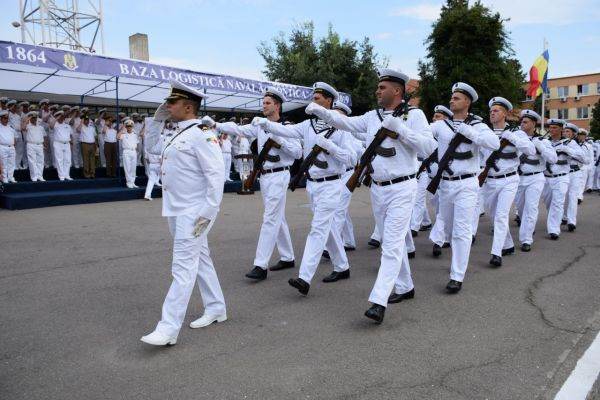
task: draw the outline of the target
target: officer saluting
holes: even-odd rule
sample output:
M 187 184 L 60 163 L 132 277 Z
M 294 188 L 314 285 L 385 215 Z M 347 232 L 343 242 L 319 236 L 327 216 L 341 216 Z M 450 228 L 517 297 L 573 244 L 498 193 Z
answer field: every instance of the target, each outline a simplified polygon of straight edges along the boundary
M 155 119 L 163 121 L 167 118 L 178 123 L 178 127 L 174 135 L 166 139 L 161 157 L 163 200 L 162 215 L 168 218 L 169 227 L 174 240 L 172 268 L 173 280 L 162 308 L 162 317 L 154 332 L 141 338 L 143 342 L 153 345 L 175 345 L 194 285 L 197 279 L 205 309 L 204 316 L 190 324 L 193 329 L 207 326 L 214 322 L 221 322 L 227 319 L 224 297 L 209 252 L 207 235 L 218 213 L 223 194 L 224 180 L 224 168 L 222 154 L 213 130 L 203 130 L 199 128 L 200 121 L 195 119 L 200 105 L 205 95 L 176 81 L 171 81 L 171 93 L 157 111 Z M 150 147 L 155 138 L 148 138 Z

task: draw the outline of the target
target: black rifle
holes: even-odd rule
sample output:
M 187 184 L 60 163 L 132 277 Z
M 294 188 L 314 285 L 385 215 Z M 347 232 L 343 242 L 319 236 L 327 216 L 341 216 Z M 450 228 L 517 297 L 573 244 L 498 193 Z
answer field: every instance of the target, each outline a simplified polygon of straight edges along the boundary
M 315 144 L 310 152 L 307 157 L 305 157 L 300 166 L 297 173 L 290 181 L 289 185 L 289 189 L 293 192 L 300 183 L 301 180 L 305 174 L 308 174 L 308 171 L 313 164 L 317 158 L 317 156 L 323 152 L 326 152 L 326 150 L 319 146 Z M 325 133 L 324 138 L 329 139 L 337 129 L 331 128 Z
M 244 190 L 252 190 L 257 177 L 261 174 L 263 167 L 269 152 L 273 147 L 278 149 L 282 146 L 269 137 L 264 144 L 262 149 L 256 158 L 254 162 L 254 167 L 251 173 L 245 181 L 244 180 L 243 186 Z
M 430 171 L 430 167 L 432 163 L 437 162 L 438 157 L 438 153 L 436 148 L 426 159 L 425 158 L 422 162 L 417 173 L 417 178 L 426 170 Z

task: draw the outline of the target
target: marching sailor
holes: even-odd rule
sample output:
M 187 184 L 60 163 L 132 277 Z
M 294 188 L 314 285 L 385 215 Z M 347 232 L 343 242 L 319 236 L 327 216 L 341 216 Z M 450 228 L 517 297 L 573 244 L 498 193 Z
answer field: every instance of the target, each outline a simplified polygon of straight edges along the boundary
M 306 189 L 313 214 L 310 231 L 307 237 L 298 277 L 287 282 L 304 295 L 308 294 L 312 280 L 326 245 L 336 274 L 336 280 L 349 278 L 350 273 L 348 260 L 342 242 L 339 230 L 332 229 L 335 214 L 340 204 L 343 183 L 341 179 L 347 166 L 356 162 L 354 152 L 347 136 L 321 119 L 310 118 L 296 125 L 283 125 L 265 118 L 255 118 L 252 123 L 276 135 L 302 140 L 304 157 L 309 156 L 315 144 L 324 150 L 309 168 Z M 330 109 L 339 96 L 338 92 L 327 83 L 318 82 L 313 85 L 313 105 L 317 104 L 324 109 Z M 339 116 L 338 111 L 331 111 Z
M 509 213 L 519 186 L 519 178 L 518 171 L 521 155 L 532 156 L 536 154 L 535 147 L 524 131 L 510 129 L 506 121 L 506 117 L 513 107 L 507 99 L 500 97 L 494 97 L 488 103 L 490 110 L 490 120 L 494 132 L 506 145 L 495 154 L 498 158 L 493 164 L 482 188 L 485 206 L 493 225 L 493 239 L 490 264 L 497 267 L 502 266 L 502 256 L 514 253 L 514 244 L 509 228 Z M 491 162 L 489 157 L 487 163 Z
M 302 148 L 298 140 L 273 135 L 270 130 L 252 124 L 238 125 L 234 122 L 216 123 L 216 130 L 221 133 L 241 137 L 246 141 L 257 138 L 258 151 L 260 154 L 268 140 L 271 147 L 268 152 L 264 163 L 261 167 L 260 176 L 260 192 L 263 199 L 264 209 L 263 220 L 259 235 L 253 267 L 246 275 L 249 279 L 260 280 L 266 279 L 268 264 L 276 245 L 280 256 L 279 263 L 270 267 L 271 271 L 294 267 L 294 255 L 291 238 L 285 215 L 285 210 L 287 190 L 290 179 L 290 168 L 296 158 L 300 158 L 302 154 Z M 282 107 L 287 98 L 275 87 L 268 87 L 264 93 L 263 100 L 263 115 L 274 124 L 282 123 L 281 116 Z
M 580 150 L 580 155 L 571 155 L 569 181 L 569 186 L 565 202 L 565 207 L 563 219 L 566 219 L 568 231 L 572 232 L 576 229 L 578 202 L 579 204 L 579 197 L 585 183 L 584 171 L 583 167 L 591 163 L 589 155 L 589 151 L 584 135 L 579 135 L 579 129 L 575 124 L 567 123 L 564 126 L 563 134 L 570 142 L 578 146 Z
M 520 164 L 519 171 L 520 179 L 515 202 L 515 207 L 520 217 L 519 240 L 521 244 L 521 250 L 527 252 L 531 250 L 531 246 L 533 242 L 533 234 L 537 222 L 540 198 L 544 187 L 545 181 L 543 173 L 546 168 L 546 163 L 552 164 L 556 162 L 557 158 L 556 152 L 548 140 L 537 133 L 536 128 L 537 124 L 541 122 L 541 116 L 534 111 L 526 109 L 519 114 L 521 118 L 520 127 L 528 136 L 536 150 L 534 156 L 523 154 L 520 157 Z
M 218 278 L 210 256 L 207 236 L 217 216 L 223 195 L 224 179 L 223 157 L 213 130 L 201 130 L 196 116 L 204 94 L 177 81 L 171 81 L 171 91 L 164 104 L 159 107 L 155 116 L 157 127 L 146 127 L 147 147 L 152 148 L 160 137 L 160 126 L 168 117 L 179 124 L 176 134 L 165 138 L 161 159 L 163 191 L 162 214 L 167 217 L 173 242 L 172 282 L 162 308 L 162 317 L 153 332 L 141 338 L 143 342 L 153 345 L 172 345 L 176 342 L 196 280 L 205 306 L 204 315 L 190 324 L 192 328 L 206 327 L 214 322 L 222 322 L 227 319 L 225 302 Z
M 406 104 L 404 98 L 408 76 L 402 72 L 390 69 L 379 69 L 379 81 L 376 93 L 378 104 L 383 108 L 370 111 L 361 116 L 348 117 L 311 102 L 305 112 L 315 115 L 334 127 L 351 132 L 367 132 L 369 145 L 374 139 L 376 134 L 382 127 L 398 134 L 397 139 L 386 137 L 376 151 L 377 156 L 371 162 L 372 171 L 371 175 L 372 183 L 370 188 L 371 200 L 377 226 L 381 234 L 381 263 L 376 281 L 369 297 L 372 306 L 365 312 L 365 316 L 380 324 L 383 320 L 389 298 L 393 290 L 396 297 L 411 298 L 415 294 L 407 257 L 405 237 L 409 235 L 411 213 L 415 202 L 417 186 L 416 175 L 418 168 L 417 153 L 429 156 L 434 151 L 435 145 L 426 117 L 422 111 Z

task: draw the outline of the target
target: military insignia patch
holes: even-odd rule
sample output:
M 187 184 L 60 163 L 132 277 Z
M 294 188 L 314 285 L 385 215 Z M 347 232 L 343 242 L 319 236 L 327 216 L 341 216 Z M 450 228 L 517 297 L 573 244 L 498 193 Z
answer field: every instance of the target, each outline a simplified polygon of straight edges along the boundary
M 217 144 L 218 144 L 218 143 L 217 139 L 213 136 L 206 138 L 207 143 L 208 142 L 211 142 Z

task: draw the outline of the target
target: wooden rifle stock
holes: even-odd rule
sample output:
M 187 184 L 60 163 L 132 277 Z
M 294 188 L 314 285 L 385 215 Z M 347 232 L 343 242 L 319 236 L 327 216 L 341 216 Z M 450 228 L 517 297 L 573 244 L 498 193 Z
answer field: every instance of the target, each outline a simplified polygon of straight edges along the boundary
M 491 153 L 486 162 L 486 164 L 484 168 L 478 176 L 479 186 L 483 186 L 491 168 L 497 169 L 495 164 L 498 159 L 501 152 L 505 147 L 511 144 L 507 139 L 501 139 L 499 149 Z

